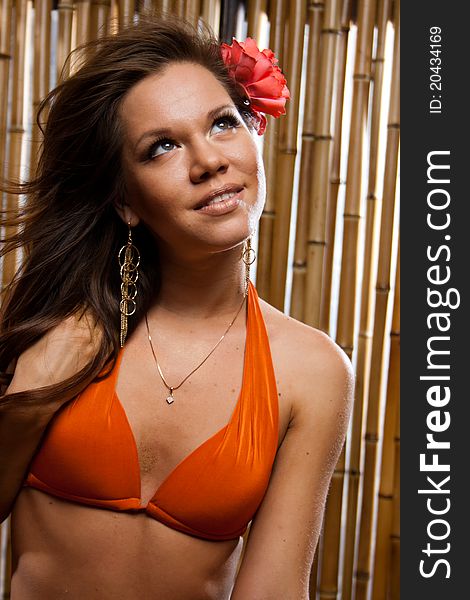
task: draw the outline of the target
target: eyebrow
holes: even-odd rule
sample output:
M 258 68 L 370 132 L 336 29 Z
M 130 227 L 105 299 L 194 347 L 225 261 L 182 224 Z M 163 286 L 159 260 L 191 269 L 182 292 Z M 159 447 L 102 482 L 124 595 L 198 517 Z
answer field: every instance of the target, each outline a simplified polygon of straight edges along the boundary
M 140 145 L 142 141 L 149 137 L 155 138 L 164 135 L 171 135 L 172 133 L 171 128 L 160 128 L 150 130 L 142 134 L 136 143 L 134 148 L 136 148 Z M 206 116 L 206 120 L 211 120 L 216 117 L 218 113 L 225 109 L 236 109 L 235 105 L 231 104 L 226 104 L 217 107 L 209 111 Z

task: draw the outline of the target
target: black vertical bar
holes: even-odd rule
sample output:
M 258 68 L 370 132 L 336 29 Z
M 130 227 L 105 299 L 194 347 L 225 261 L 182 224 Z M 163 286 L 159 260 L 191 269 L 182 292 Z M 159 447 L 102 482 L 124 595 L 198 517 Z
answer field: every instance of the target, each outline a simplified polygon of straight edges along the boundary
M 466 180 L 470 169 L 468 112 L 466 92 L 468 81 L 468 31 L 462 3 L 430 0 L 421 3 L 403 0 L 401 7 L 402 34 L 401 39 L 401 116 L 402 130 L 401 169 L 401 288 L 402 292 L 401 315 L 402 362 L 401 403 L 401 598 L 427 600 L 470 597 L 468 553 L 469 525 L 470 438 L 469 349 L 470 320 L 468 310 L 470 248 L 469 214 L 470 198 Z

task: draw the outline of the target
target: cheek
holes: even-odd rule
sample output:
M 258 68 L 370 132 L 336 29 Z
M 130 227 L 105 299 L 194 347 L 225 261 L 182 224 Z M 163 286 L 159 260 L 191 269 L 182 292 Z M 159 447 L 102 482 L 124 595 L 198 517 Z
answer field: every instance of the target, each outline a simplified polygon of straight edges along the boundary
M 258 180 L 260 175 L 259 164 L 262 160 L 256 144 L 248 132 L 246 136 L 241 142 L 235 146 L 233 151 L 229 157 L 237 170 L 246 176 L 248 180 L 247 182 L 252 184 Z M 264 175 L 264 169 L 262 171 Z
M 266 180 L 264 164 L 261 150 L 258 147 L 253 140 L 249 147 L 247 147 L 243 157 L 244 165 L 244 171 L 248 176 L 252 184 L 255 182 L 258 188 L 257 201 L 257 205 L 260 201 L 264 205 L 266 194 Z
M 184 183 L 182 180 L 182 170 L 169 168 L 165 172 L 165 178 L 158 174 L 150 167 L 133 172 L 128 179 L 128 195 L 129 201 L 135 208 L 139 212 L 139 216 L 145 221 L 151 221 L 156 218 L 161 219 L 164 215 L 167 219 L 177 207 L 179 194 L 178 191 Z

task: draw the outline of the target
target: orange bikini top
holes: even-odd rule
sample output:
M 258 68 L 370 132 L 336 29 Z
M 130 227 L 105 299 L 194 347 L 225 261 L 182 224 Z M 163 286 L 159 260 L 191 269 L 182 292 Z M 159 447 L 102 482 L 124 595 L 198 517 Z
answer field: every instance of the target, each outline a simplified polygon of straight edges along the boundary
M 260 504 L 266 491 L 277 449 L 279 410 L 276 384 L 268 338 L 255 287 L 250 282 L 247 303 L 247 324 L 242 386 L 236 406 L 228 423 L 184 458 L 164 480 L 146 506 L 140 502 L 140 472 L 136 443 L 123 407 L 114 391 L 122 350 L 110 377 L 89 385 L 83 392 L 57 412 L 51 421 L 31 464 L 30 471 L 23 484 L 72 502 L 119 511 L 142 512 L 173 529 L 207 540 L 226 540 L 236 538 L 244 533 Z

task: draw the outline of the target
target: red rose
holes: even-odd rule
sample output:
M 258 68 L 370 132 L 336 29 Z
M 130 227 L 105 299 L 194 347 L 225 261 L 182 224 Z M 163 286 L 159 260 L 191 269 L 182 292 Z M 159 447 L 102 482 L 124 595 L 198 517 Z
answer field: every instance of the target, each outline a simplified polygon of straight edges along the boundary
M 252 38 L 247 38 L 245 42 L 239 42 L 234 38 L 231 46 L 224 43 L 221 46 L 222 57 L 231 75 L 238 83 L 242 85 L 246 93 L 251 98 L 251 106 L 258 115 L 258 134 L 263 135 L 266 125 L 266 118 L 261 113 L 269 114 L 277 118 L 286 112 L 285 108 L 286 100 L 290 98 L 290 93 L 287 87 L 285 78 L 277 64 L 278 60 L 270 49 L 260 51 L 255 42 Z

